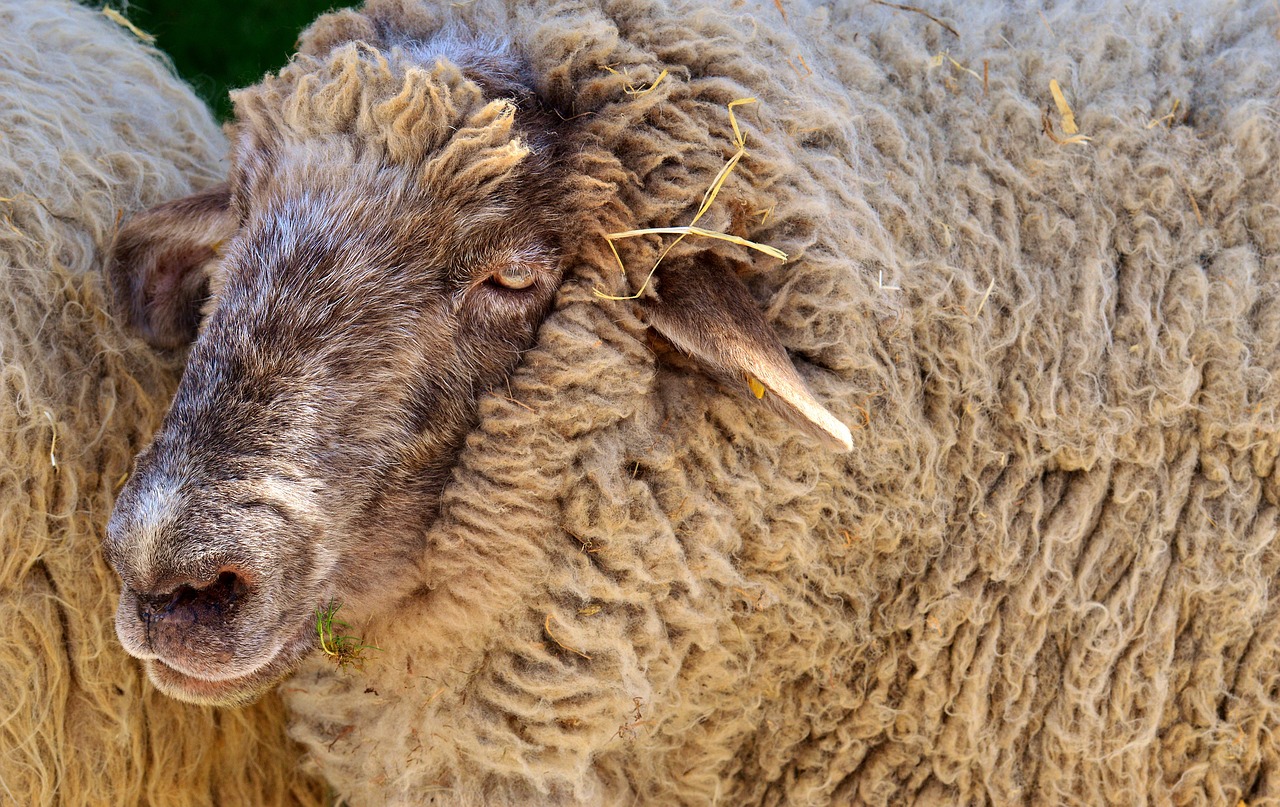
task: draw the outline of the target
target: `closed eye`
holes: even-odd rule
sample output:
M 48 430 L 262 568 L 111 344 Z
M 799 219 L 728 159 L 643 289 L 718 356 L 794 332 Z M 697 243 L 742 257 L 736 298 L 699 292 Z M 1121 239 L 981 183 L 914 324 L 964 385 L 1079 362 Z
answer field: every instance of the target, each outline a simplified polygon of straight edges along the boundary
M 504 288 L 514 290 L 522 290 L 530 287 L 536 282 L 536 271 L 534 267 L 522 262 L 505 263 L 489 276 L 489 281 Z

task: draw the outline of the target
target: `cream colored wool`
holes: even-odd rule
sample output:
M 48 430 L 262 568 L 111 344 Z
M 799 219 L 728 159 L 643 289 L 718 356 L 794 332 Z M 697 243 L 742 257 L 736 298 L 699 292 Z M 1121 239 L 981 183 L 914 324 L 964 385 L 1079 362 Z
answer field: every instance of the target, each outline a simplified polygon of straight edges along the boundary
M 98 549 L 112 501 L 135 453 L 156 426 L 176 383 L 176 364 L 156 357 L 106 315 L 101 261 L 121 217 L 215 181 L 227 145 L 206 109 L 155 52 L 96 11 L 66 2 L 0 2 L 0 805 L 152 805 L 156 807 L 321 804 L 323 790 L 296 770 L 297 750 L 283 734 L 284 714 L 277 697 L 244 711 L 199 710 L 158 695 L 116 641 L 112 619 L 119 583 Z
M 362 671 L 339 671 L 318 655 L 281 688 L 312 762 L 352 804 L 1199 804 L 1280 804 L 1280 599 L 1276 598 L 1280 309 L 1279 20 L 1271 2 L 1153 4 L 930 2 L 959 37 L 922 15 L 864 3 L 590 0 L 418 4 L 374 1 L 364 10 L 427 38 L 448 20 L 511 37 L 530 61 L 540 91 L 582 130 L 573 202 L 581 217 L 567 244 L 571 278 L 508 389 L 484 400 L 416 576 L 391 609 L 357 616 L 356 633 L 378 648 Z M 745 96 L 759 101 L 737 109 L 749 150 L 703 224 L 779 247 L 791 257 L 781 265 L 724 243 L 688 238 L 669 259 L 710 250 L 750 263 L 746 281 L 819 398 L 856 431 L 851 454 L 825 452 L 741 391 L 722 388 L 647 334 L 636 305 L 592 296 L 635 290 L 664 243 L 658 237 L 621 242 L 630 277 L 621 277 L 603 237 L 611 231 L 687 224 L 733 146 L 726 104 Z M 312 55 L 376 29 L 362 13 L 345 12 L 319 20 L 302 41 Z M 1042 115 L 1065 137 L 1048 82 L 1059 81 L 1089 144 L 1062 145 L 1042 133 Z

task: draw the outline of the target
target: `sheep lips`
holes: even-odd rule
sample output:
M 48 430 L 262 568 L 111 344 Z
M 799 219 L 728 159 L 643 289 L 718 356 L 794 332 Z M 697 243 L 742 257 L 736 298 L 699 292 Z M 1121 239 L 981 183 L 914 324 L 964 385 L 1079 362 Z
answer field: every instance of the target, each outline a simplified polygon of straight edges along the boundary
M 241 705 L 253 702 L 294 671 L 302 659 L 314 647 L 314 630 L 309 624 L 292 644 L 287 644 L 263 666 L 248 674 L 217 680 L 189 675 L 159 658 L 143 659 L 144 668 L 153 684 L 164 694 L 186 702 L 204 705 Z

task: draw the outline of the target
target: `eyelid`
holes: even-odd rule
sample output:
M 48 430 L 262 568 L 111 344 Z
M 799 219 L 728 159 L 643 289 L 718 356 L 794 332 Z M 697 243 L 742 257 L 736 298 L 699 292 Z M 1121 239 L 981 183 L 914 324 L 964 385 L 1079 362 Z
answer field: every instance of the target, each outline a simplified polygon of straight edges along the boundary
M 529 262 L 517 260 L 493 264 L 489 270 L 476 276 L 464 287 L 460 291 L 458 296 L 460 298 L 470 293 L 478 287 L 487 285 L 496 286 L 506 291 L 515 292 L 522 291 L 537 284 L 537 275 L 542 270 L 539 262 Z M 495 280 L 495 276 L 500 269 L 510 264 L 522 264 L 529 268 L 533 281 L 529 287 L 519 288 L 510 288 L 503 286 Z
M 548 249 L 540 245 L 527 245 L 520 248 L 501 250 L 490 253 L 484 259 L 468 261 L 472 267 L 484 267 L 483 271 L 476 272 L 456 294 L 456 298 L 459 302 L 478 287 L 487 285 L 496 287 L 506 292 L 519 293 L 540 285 L 541 276 L 553 277 L 557 274 L 555 259 Z M 533 279 L 529 286 L 518 288 L 511 288 L 504 286 L 497 281 L 495 276 L 502 268 L 514 265 L 520 265 L 528 268 Z
M 514 291 L 526 289 L 533 285 L 537 279 L 537 269 L 533 266 L 526 262 L 509 262 L 501 265 L 490 273 L 489 278 L 501 286 Z M 514 278 L 515 284 L 508 284 L 502 276 L 505 271 L 519 276 Z

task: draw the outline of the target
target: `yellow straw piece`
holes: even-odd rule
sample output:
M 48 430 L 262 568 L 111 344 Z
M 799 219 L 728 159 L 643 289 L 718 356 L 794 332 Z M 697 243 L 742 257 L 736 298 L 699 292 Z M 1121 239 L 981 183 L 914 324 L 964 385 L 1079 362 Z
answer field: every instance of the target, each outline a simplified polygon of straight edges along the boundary
M 1073 112 L 1069 105 L 1056 80 L 1051 79 L 1049 84 L 1051 92 L 1058 110 L 1062 118 L 1063 131 L 1069 135 L 1076 134 L 1079 130 L 1074 118 Z
M 624 90 L 627 94 L 635 96 L 642 96 L 654 90 L 669 73 L 668 69 L 663 69 L 658 76 L 647 88 L 641 89 L 628 85 Z
M 640 229 L 608 234 L 605 237 L 621 270 L 625 273 L 625 267 L 613 241 L 650 234 L 675 234 L 679 237 L 662 251 L 639 290 L 632 295 L 620 296 L 607 295 L 598 289 L 593 289 L 593 293 L 599 298 L 616 301 L 638 299 L 644 292 L 661 262 L 676 245 L 688 235 L 705 237 L 728 242 L 753 249 L 780 260 L 786 260 L 786 254 L 775 248 L 725 233 L 707 230 L 694 225 L 707 213 L 730 174 L 746 153 L 745 139 L 734 112 L 734 107 L 757 102 L 754 97 L 733 100 L 727 105 L 734 143 L 738 147 L 736 152 L 719 171 L 705 194 L 698 210 L 689 225 L 681 227 L 653 228 Z
M 155 42 L 155 36 L 145 32 L 140 29 L 119 12 L 109 7 L 104 7 L 101 13 L 109 19 L 131 31 L 135 36 L 147 44 L 151 44 Z
M 699 227 L 689 226 L 682 227 L 650 228 L 627 231 L 606 235 L 606 239 L 611 241 L 651 234 L 668 234 L 691 235 L 721 240 L 750 248 L 771 256 L 780 260 L 786 260 L 787 255 L 777 248 L 745 239 L 731 234 L 707 230 Z
M 1162 124 L 1167 124 L 1170 128 L 1173 126 L 1180 104 L 1180 99 L 1174 99 L 1170 113 L 1164 116 L 1151 120 L 1145 128 L 1150 129 Z

